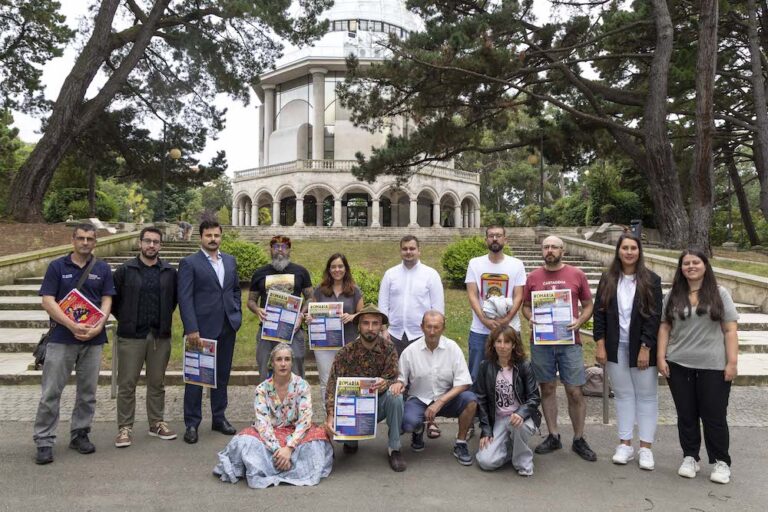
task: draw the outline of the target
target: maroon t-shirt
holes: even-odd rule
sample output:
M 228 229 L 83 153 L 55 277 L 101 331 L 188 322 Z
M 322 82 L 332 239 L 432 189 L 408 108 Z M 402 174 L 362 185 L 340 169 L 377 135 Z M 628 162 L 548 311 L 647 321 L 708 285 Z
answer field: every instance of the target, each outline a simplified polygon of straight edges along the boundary
M 578 318 L 579 314 L 579 305 L 581 301 L 592 299 L 588 281 L 584 272 L 578 268 L 566 264 L 560 270 L 554 271 L 548 271 L 545 267 L 541 267 L 528 274 L 524 291 L 524 305 L 531 306 L 531 292 L 544 290 L 567 289 L 571 289 L 573 319 Z M 582 344 L 578 331 L 575 334 L 575 340 L 577 344 Z

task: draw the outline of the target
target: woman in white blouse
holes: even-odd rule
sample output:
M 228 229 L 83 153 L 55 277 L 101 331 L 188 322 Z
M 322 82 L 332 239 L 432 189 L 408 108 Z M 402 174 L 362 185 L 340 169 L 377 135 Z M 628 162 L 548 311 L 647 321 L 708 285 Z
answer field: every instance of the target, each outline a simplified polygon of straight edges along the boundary
M 654 470 L 654 459 L 651 451 L 657 425 L 658 409 L 656 358 L 657 333 L 659 328 L 662 302 L 661 280 L 659 276 L 645 267 L 641 239 L 630 233 L 624 233 L 620 237 L 616 246 L 615 256 L 608 269 L 601 278 L 596 295 L 594 311 L 594 338 L 597 344 L 595 356 L 597 362 L 605 367 L 615 394 L 619 443 L 612 459 L 615 464 L 625 464 L 634 459 L 635 453 L 632 445 L 634 425 L 638 424 L 639 449 L 637 453 L 641 470 Z

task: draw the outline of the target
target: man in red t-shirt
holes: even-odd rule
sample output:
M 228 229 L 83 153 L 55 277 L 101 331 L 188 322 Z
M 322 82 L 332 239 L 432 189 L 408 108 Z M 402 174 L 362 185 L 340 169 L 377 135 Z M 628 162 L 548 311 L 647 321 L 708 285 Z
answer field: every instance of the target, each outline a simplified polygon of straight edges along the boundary
M 533 332 L 531 338 L 531 361 L 535 376 L 540 386 L 542 398 L 542 407 L 549 433 L 547 437 L 534 451 L 539 454 L 545 454 L 562 448 L 557 421 L 556 381 L 558 374 L 566 389 L 569 413 L 574 433 L 572 448 L 579 456 L 588 461 L 596 461 L 596 455 L 583 437 L 586 412 L 586 404 L 582 391 L 582 387 L 586 381 L 579 329 L 592 315 L 593 303 L 586 275 L 579 269 L 563 263 L 564 243 L 559 237 L 549 236 L 542 243 L 542 253 L 545 265 L 533 271 L 528 275 L 524 292 L 523 314 L 529 321 L 533 320 L 531 295 L 533 291 L 552 290 L 570 290 L 573 321 L 567 325 L 566 329 L 573 332 L 575 343 L 554 345 L 534 344 Z M 577 300 L 581 305 L 580 315 Z

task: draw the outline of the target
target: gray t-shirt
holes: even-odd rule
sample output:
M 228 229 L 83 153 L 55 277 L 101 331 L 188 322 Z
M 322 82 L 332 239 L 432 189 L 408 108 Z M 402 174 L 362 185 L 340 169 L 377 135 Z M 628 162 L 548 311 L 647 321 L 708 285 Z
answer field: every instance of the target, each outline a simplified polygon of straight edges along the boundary
M 683 321 L 676 315 L 672 324 L 667 351 L 667 360 L 688 368 L 718 370 L 724 370 L 726 362 L 725 342 L 722 330 L 722 323 L 738 320 L 738 313 L 729 292 L 723 287 L 719 286 L 719 292 L 723 303 L 724 309 L 722 322 L 713 322 L 709 315 L 698 316 L 694 310 Z M 663 300 L 662 312 L 666 311 L 669 295 L 668 293 Z

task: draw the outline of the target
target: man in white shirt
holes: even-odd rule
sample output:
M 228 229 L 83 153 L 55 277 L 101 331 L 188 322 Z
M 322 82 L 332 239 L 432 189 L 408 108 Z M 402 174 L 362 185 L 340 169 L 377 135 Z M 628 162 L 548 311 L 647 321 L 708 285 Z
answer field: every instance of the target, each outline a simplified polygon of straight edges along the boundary
M 468 364 L 473 382 L 476 380 L 481 362 L 484 358 L 486 341 L 491 330 L 500 325 L 509 325 L 519 332 L 521 327 L 518 311 L 522 305 L 526 276 L 523 263 L 517 258 L 504 254 L 503 250 L 506 243 L 505 227 L 490 224 L 486 229 L 486 244 L 489 250 L 488 254 L 471 259 L 468 265 L 465 282 L 469 301 L 473 314 L 468 340 L 469 358 Z
M 434 310 L 444 314 L 444 292 L 442 282 L 436 270 L 420 262 L 420 249 L 418 239 L 412 235 L 405 235 L 400 242 L 400 250 L 402 263 L 387 270 L 381 280 L 378 302 L 379 309 L 389 318 L 388 332 L 383 333 L 395 344 L 398 355 L 414 340 L 422 336 L 421 321 L 425 311 Z
M 445 328 L 445 316 L 440 312 L 431 309 L 424 314 L 421 327 L 424 333 L 423 337 L 416 340 L 402 352 L 399 362 L 399 380 L 390 387 L 391 394 L 396 396 L 403 393 L 407 387 L 409 395 L 405 405 L 402 427 L 403 432 L 412 432 L 411 448 L 415 451 L 422 451 L 425 446 L 423 438 L 425 420 L 432 423 L 437 416 L 458 418 L 458 431 L 453 450 L 454 455 L 462 465 L 471 465 L 474 459 L 469 452 L 466 440 L 468 431 L 477 410 L 477 397 L 470 389 L 472 382 L 462 351 L 455 341 L 442 336 Z

